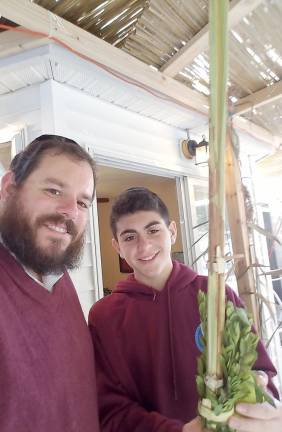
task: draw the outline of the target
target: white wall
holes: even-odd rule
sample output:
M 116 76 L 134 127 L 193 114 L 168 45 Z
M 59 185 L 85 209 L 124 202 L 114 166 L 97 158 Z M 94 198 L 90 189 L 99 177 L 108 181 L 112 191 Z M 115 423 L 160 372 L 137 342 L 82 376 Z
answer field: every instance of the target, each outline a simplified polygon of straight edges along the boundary
M 193 162 L 185 160 L 180 151 L 180 140 L 186 138 L 186 133 L 179 129 L 170 127 L 155 120 L 150 119 L 102 101 L 70 87 L 62 85 L 56 82 L 49 82 L 43 85 L 49 86 L 53 93 L 55 131 L 59 134 L 74 137 L 77 141 L 93 148 L 97 158 L 111 158 L 136 163 L 180 173 L 199 173 Z
M 41 111 L 40 86 L 33 86 L 28 88 L 15 91 L 15 92 L 0 96 L 0 132 L 2 130 L 7 131 L 10 127 L 13 132 L 18 131 L 27 126 L 29 139 L 30 140 L 41 134 Z
M 167 171 L 171 175 L 176 173 L 183 174 L 201 175 L 201 173 L 191 160 L 186 160 L 180 150 L 180 141 L 186 138 L 186 132 L 102 101 L 73 88 L 53 81 L 47 81 L 44 83 L 19 90 L 9 94 L 0 96 L 0 130 L 10 125 L 15 125 L 21 128 L 26 127 L 28 142 L 43 133 L 54 133 L 71 137 L 80 143 L 93 148 L 98 159 L 113 159 Z

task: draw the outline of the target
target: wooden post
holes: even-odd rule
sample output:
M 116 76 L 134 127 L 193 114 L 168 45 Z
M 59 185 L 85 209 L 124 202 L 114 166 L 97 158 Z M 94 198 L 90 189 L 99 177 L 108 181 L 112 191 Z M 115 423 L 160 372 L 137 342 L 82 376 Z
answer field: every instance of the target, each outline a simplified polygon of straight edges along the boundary
M 245 205 L 239 164 L 232 145 L 232 132 L 229 126 L 227 133 L 225 168 L 226 190 L 226 203 L 227 207 L 229 224 L 231 233 L 233 255 L 238 255 L 243 257 L 235 261 L 235 274 L 237 281 L 239 294 L 246 306 L 248 311 L 252 316 L 257 331 L 260 332 L 260 329 L 258 313 L 255 282 L 251 266 L 249 238 L 247 226 Z

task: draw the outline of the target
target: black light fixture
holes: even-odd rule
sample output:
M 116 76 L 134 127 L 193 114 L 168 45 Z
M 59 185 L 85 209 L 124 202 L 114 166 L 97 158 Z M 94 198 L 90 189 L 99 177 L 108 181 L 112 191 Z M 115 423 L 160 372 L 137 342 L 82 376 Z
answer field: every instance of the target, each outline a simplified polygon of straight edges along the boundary
M 202 139 L 203 140 L 198 143 L 198 142 L 189 138 L 189 135 L 187 131 L 188 136 L 187 140 L 183 140 L 181 144 L 182 146 L 182 151 L 185 157 L 189 159 L 195 159 L 195 165 L 207 165 L 208 163 L 208 147 L 209 143 L 206 140 L 205 136 L 203 134 Z

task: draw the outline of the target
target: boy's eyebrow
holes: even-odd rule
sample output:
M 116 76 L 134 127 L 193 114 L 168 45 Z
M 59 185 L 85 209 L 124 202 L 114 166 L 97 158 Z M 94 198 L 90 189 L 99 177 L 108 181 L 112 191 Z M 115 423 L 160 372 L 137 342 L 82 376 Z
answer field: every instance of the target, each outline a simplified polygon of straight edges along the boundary
M 127 230 L 123 230 L 119 235 L 120 236 L 125 235 L 123 234 L 134 233 L 138 232 L 134 229 L 125 229 Z M 154 221 L 150 222 L 143 228 L 146 229 L 151 228 L 149 227 L 162 223 L 159 221 Z
M 121 236 L 125 234 L 132 233 L 136 233 L 137 231 L 133 229 L 127 229 L 123 231 L 118 235 Z
M 152 226 L 155 225 L 157 225 L 161 223 L 160 221 L 153 221 L 149 223 L 145 226 L 145 229 L 147 229 Z

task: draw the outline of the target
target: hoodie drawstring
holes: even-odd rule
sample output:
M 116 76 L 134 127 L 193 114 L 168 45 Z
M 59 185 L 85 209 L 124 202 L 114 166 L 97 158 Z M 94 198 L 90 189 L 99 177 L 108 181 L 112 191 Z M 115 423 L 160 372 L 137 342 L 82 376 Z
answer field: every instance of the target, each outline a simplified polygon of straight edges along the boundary
M 169 329 L 170 349 L 171 361 L 172 365 L 173 381 L 174 394 L 174 398 L 177 402 L 178 398 L 177 384 L 176 375 L 176 367 L 175 356 L 173 338 L 173 316 L 172 311 L 171 300 L 170 285 L 168 285 L 168 291 L 167 289 L 168 295 L 168 321 Z

